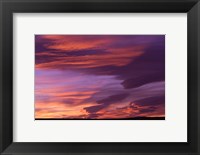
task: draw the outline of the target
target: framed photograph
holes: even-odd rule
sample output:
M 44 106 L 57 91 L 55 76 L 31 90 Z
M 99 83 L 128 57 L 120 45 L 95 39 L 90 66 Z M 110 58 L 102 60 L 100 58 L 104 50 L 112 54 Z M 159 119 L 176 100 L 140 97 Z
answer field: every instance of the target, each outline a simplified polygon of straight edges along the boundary
M 199 0 L 139 0 L 95 0 L 91 1 L 83 0 L 0 0 L 0 91 L 0 127 L 0 147 L 1 154 L 95 154 L 164 154 L 179 154 L 183 155 L 190 154 L 200 154 L 200 127 L 199 82 L 198 78 L 200 74 L 199 67 L 200 57 L 198 53 L 199 49 L 200 5 Z

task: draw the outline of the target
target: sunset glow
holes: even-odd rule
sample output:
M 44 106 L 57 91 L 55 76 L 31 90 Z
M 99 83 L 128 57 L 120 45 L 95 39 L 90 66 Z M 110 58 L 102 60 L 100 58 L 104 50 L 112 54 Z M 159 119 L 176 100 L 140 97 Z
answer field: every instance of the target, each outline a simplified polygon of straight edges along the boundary
M 138 119 L 164 119 L 165 117 L 165 35 L 35 35 L 35 119 Z

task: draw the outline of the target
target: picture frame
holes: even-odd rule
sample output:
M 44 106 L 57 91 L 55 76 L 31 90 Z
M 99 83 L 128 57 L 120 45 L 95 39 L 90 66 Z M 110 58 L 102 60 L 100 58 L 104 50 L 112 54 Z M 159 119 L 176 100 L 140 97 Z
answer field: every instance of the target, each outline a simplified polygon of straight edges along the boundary
M 200 56 L 198 52 L 200 49 L 200 43 L 199 41 L 200 33 L 199 29 L 200 25 L 200 2 L 197 0 L 119 0 L 92 0 L 94 1 L 86 0 L 0 0 L 0 62 L 0 127 L 0 150 L 1 154 L 71 154 L 100 154 L 104 155 L 111 154 L 133 154 L 137 155 L 154 154 L 179 154 L 183 155 L 194 154 L 200 154 L 200 116 L 199 93 L 200 84 L 198 79 L 200 76 L 199 66 Z M 147 142 L 133 142 L 135 143 L 127 142 L 84 142 L 39 142 L 13 142 L 13 13 L 74 13 L 76 12 L 81 13 L 85 12 L 90 13 L 130 13 L 128 12 L 137 13 L 187 13 L 187 25 L 188 59 L 187 57 L 188 64 L 187 68 L 188 72 L 187 76 L 188 80 L 187 84 L 188 88 L 188 143 L 178 142 L 164 142 L 160 143 L 156 142 L 151 143 Z

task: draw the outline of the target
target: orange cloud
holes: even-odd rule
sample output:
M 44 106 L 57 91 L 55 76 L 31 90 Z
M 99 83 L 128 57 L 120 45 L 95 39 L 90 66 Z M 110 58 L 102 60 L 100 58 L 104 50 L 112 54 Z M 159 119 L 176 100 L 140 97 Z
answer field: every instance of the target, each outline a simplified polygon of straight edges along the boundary
M 134 47 L 136 48 L 120 49 L 113 49 L 111 50 L 107 53 L 103 55 L 93 55 L 79 56 L 73 57 L 75 56 L 60 57 L 62 58 L 59 57 L 50 62 L 43 63 L 39 64 L 36 64 L 36 68 L 42 68 L 46 69 L 51 68 L 61 68 L 65 67 L 72 68 L 92 68 L 106 66 L 124 66 L 130 63 L 133 59 L 138 57 L 142 55 L 144 47 Z
M 39 59 L 45 59 L 45 57 L 49 57 L 51 59 L 45 62 L 36 64 L 36 68 L 41 68 L 48 69 L 57 68 L 55 69 L 62 68 L 92 68 L 106 66 L 124 66 L 130 63 L 133 59 L 138 57 L 142 55 L 147 44 L 139 45 L 133 45 L 129 43 L 129 46 L 121 45 L 121 46 L 116 43 L 121 43 L 121 38 L 116 36 L 94 36 L 86 35 L 82 36 L 76 35 L 45 35 L 40 37 L 49 41 L 43 45 L 46 49 L 46 51 L 37 51 L 36 54 L 37 57 L 42 57 Z M 61 53 L 57 54 L 57 52 L 62 52 L 66 54 L 75 52 L 77 51 L 82 52 L 82 55 L 74 55 L 76 56 L 68 55 L 62 55 Z M 83 53 L 87 50 L 89 50 L 94 53 L 89 55 Z M 104 53 L 95 54 L 96 51 L 96 50 L 100 50 Z
M 62 118 L 71 119 L 75 118 L 84 119 L 112 119 L 123 118 L 146 117 L 164 117 L 165 113 L 165 109 L 164 104 L 160 105 L 156 104 L 149 105 L 138 105 L 131 102 L 136 98 L 145 98 L 148 91 L 134 87 L 124 87 L 123 82 L 127 80 L 129 85 L 136 83 L 136 80 L 142 83 L 141 86 L 155 81 L 154 75 L 156 71 L 158 76 L 157 82 L 163 74 L 162 70 L 164 65 L 163 56 L 164 50 L 163 41 L 163 37 L 157 36 L 111 35 L 36 35 L 36 52 L 35 91 L 35 118 Z M 152 93 L 151 89 L 148 87 L 144 87 L 150 91 L 149 97 L 159 95 L 157 91 Z M 121 95 L 122 99 L 115 99 Z M 149 77 L 153 79 L 153 80 L 148 81 Z M 160 88 L 165 86 L 156 86 Z M 161 42 L 157 41 L 161 38 Z
M 45 35 L 41 38 L 48 39 L 51 41 L 51 44 L 47 44 L 44 46 L 48 49 L 54 50 L 58 50 L 66 52 L 70 52 L 74 50 L 82 50 L 94 48 L 99 48 L 97 47 L 103 48 L 100 46 L 105 45 L 103 46 L 110 44 L 112 41 L 113 43 L 113 36 L 112 38 L 108 37 L 102 39 L 100 38 L 95 38 L 92 36 L 87 36 L 87 40 L 85 37 L 86 36 L 72 35 Z

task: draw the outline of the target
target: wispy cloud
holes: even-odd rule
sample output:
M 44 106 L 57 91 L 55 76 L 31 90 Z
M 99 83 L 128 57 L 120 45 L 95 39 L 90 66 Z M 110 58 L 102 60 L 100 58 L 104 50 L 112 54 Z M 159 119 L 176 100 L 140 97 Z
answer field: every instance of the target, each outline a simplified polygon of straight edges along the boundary
M 165 116 L 165 101 L 164 97 L 165 91 L 165 60 L 165 38 L 161 35 L 73 35 L 36 35 L 35 40 L 35 54 L 36 58 L 35 73 L 35 118 L 62 118 L 71 119 L 75 118 L 84 119 L 102 119 L 144 117 L 161 117 Z

